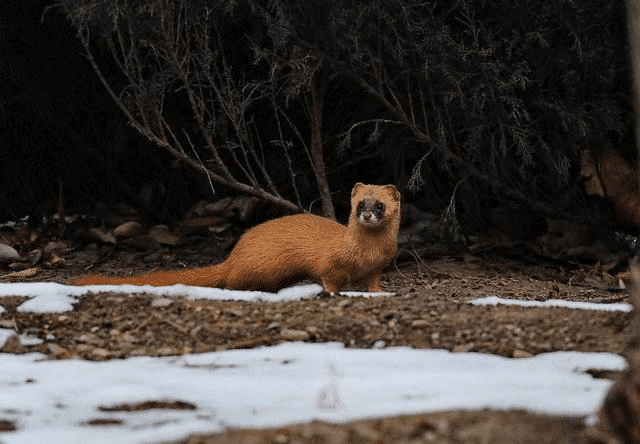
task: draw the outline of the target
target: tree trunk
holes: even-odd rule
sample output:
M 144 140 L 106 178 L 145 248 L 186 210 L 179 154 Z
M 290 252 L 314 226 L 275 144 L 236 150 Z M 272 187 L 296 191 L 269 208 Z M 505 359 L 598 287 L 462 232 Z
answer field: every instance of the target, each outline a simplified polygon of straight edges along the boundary
M 309 115 L 311 130 L 311 154 L 322 206 L 323 213 L 325 216 L 335 220 L 335 214 L 330 191 L 323 151 L 322 132 L 324 105 L 324 99 L 326 91 L 327 77 L 326 67 L 321 59 L 318 64 L 320 64 L 312 78 L 310 88 L 310 98 L 307 104 Z
M 632 73 L 632 98 L 634 113 L 634 129 L 636 150 L 640 161 L 640 0 L 626 0 L 628 31 L 628 36 L 630 51 L 630 57 Z

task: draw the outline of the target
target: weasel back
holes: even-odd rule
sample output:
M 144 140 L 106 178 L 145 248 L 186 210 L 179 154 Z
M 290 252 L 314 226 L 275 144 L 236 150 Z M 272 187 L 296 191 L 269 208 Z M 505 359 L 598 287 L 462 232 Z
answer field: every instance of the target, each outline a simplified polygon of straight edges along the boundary
M 276 290 L 305 279 L 322 281 L 322 262 L 326 262 L 326 257 L 329 251 L 334 248 L 337 240 L 344 238 L 346 227 L 332 220 L 323 217 L 307 214 L 298 214 L 268 221 L 253 228 L 245 233 L 238 242 L 226 261 L 228 265 L 227 285 L 232 288 L 243 289 L 265 289 Z

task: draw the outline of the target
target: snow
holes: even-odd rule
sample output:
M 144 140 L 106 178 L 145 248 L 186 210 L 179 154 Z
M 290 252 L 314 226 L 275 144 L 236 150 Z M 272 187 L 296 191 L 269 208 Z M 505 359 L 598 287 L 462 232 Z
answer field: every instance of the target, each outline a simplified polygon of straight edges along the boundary
M 507 299 L 496 296 L 489 296 L 487 297 L 474 299 L 468 302 L 475 305 L 496 305 L 500 304 L 507 305 L 514 305 L 526 307 L 535 307 L 548 308 L 553 307 L 560 308 L 579 309 L 609 311 L 630 312 L 632 308 L 631 304 L 621 303 L 612 303 L 606 304 L 600 303 L 580 302 L 557 299 L 551 299 L 543 301 L 525 300 Z
M 0 296 L 26 296 L 32 298 L 19 306 L 17 311 L 39 313 L 58 313 L 72 310 L 77 298 L 85 294 L 114 291 L 127 293 L 150 294 L 160 296 L 183 296 L 192 299 L 245 300 L 243 301 L 282 300 L 294 300 L 313 297 L 322 292 L 322 287 L 317 284 L 301 285 L 283 289 L 276 294 L 257 291 L 243 291 L 213 288 L 187 286 L 180 284 L 164 287 L 125 285 L 101 285 L 75 286 L 44 282 L 37 282 L 33 283 L 22 283 L 0 284 Z M 344 295 L 354 296 L 358 295 L 366 297 L 390 295 L 392 293 L 343 292 Z
M 337 343 L 320 344 L 292 342 L 270 347 L 171 357 L 139 357 L 101 362 L 74 360 L 49 360 L 42 354 L 0 354 L 0 417 L 16 423 L 17 431 L 1 433 L 5 444 L 41 442 L 142 443 L 184 439 L 188 434 L 220 431 L 228 427 L 275 426 L 313 420 L 340 422 L 366 417 L 456 409 L 523 409 L 534 412 L 566 415 L 589 416 L 596 412 L 611 382 L 592 378 L 585 369 L 623 370 L 626 362 L 621 356 L 607 353 L 556 352 L 523 359 L 515 359 L 480 353 L 453 353 L 442 350 L 422 350 L 400 347 L 369 349 L 348 349 Z M 124 286 L 74 287 L 51 283 L 0 284 L 0 295 L 20 295 L 32 297 L 18 309 L 37 313 L 67 311 L 84 293 L 105 291 L 143 292 L 161 295 L 183 295 L 190 298 L 236 299 L 259 301 L 312 297 L 321 290 L 317 285 L 292 287 L 275 294 L 177 286 L 163 288 Z M 180 401 L 195 404 L 196 410 L 103 411 L 106 408 L 146 401 Z M 120 420 L 119 424 L 92 426 L 88 422 L 99 420 Z M 11 329 L 0 329 L 0 344 L 11 334 Z M 574 308 L 594 308 L 585 304 Z M 376 293 L 362 293 L 366 296 L 380 295 Z
M 611 382 L 594 378 L 582 372 L 589 368 L 620 370 L 626 365 L 623 357 L 605 353 L 557 352 L 519 360 L 476 353 L 455 353 L 439 350 L 421 350 L 399 347 L 376 350 L 346 349 L 340 344 L 284 343 L 273 347 L 161 358 L 140 357 L 102 362 L 73 360 L 51 361 L 38 354 L 2 355 L 0 362 L 0 409 L 3 419 L 17 422 L 19 430 L 1 434 L 4 443 L 60 442 L 129 443 L 166 441 L 183 438 L 188 434 L 220 431 L 228 427 L 274 426 L 317 419 L 338 422 L 365 417 L 455 409 L 524 409 L 535 412 L 569 415 L 593 415 Z M 138 412 L 106 412 L 99 409 L 127 403 L 174 400 L 195 404 L 197 410 L 149 410 Z M 98 427 L 86 425 L 94 419 L 119 419 L 122 424 Z

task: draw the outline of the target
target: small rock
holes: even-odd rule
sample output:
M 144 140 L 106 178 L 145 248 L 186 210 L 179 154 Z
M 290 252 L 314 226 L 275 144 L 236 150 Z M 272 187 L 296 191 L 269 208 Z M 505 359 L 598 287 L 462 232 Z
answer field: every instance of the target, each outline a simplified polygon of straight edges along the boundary
M 76 338 L 76 342 L 81 343 L 94 344 L 94 345 L 99 343 L 100 342 L 100 338 L 96 335 L 91 333 L 85 333 Z
M 151 307 L 158 308 L 162 308 L 167 307 L 173 304 L 174 301 L 172 299 L 164 297 L 160 297 L 152 300 L 151 305 Z
M 6 263 L 19 262 L 24 260 L 20 254 L 12 247 L 8 245 L 0 243 L 0 263 Z
M 85 233 L 85 239 L 90 243 L 112 244 L 116 244 L 116 239 L 114 235 L 110 232 L 106 232 L 98 228 L 93 227 L 88 229 Z
M 236 220 L 246 222 L 253 215 L 258 199 L 254 197 L 241 195 L 239 196 L 227 197 L 214 202 L 210 202 L 202 201 L 197 204 L 187 213 L 187 217 L 200 216 L 210 216 L 208 215 L 221 216 L 227 220 Z
M 351 429 L 355 435 L 367 442 L 380 442 L 382 437 L 380 432 L 377 431 L 371 427 L 364 424 L 354 424 Z
M 280 334 L 283 339 L 291 341 L 304 341 L 310 339 L 310 334 L 306 331 L 302 330 L 288 329 L 283 329 Z
M 533 357 L 533 354 L 523 350 L 517 349 L 513 351 L 513 358 L 519 358 L 517 359 L 525 358 L 529 358 Z
M 276 434 L 273 438 L 273 442 L 276 444 L 288 444 L 289 442 L 289 437 L 286 435 L 282 433 L 278 433 L 280 434 Z
M 95 346 L 88 344 L 78 344 L 77 346 L 76 344 L 75 350 L 79 353 L 89 353 L 96 348 L 95 347 Z
M 472 343 L 466 343 L 468 344 L 463 344 L 454 346 L 452 350 L 455 353 L 464 353 L 469 352 L 474 348 L 474 344 Z
M 168 256 L 161 250 L 155 250 L 145 255 L 142 259 L 142 263 L 155 263 L 160 261 L 164 263 L 168 263 L 172 262 L 172 257 Z
M 163 245 L 174 246 L 180 245 L 183 241 L 183 238 L 179 235 L 174 233 L 170 230 L 168 226 L 164 225 L 156 225 L 149 230 L 148 235 L 154 239 L 159 243 Z
M 277 322 L 272 322 L 267 326 L 267 330 L 275 330 L 280 328 L 281 326 L 281 324 Z
M 238 318 L 244 317 L 244 313 L 243 310 L 239 309 L 231 308 L 225 311 L 228 315 L 233 316 L 240 317 Z
M 56 359 L 68 359 L 74 357 L 69 351 L 69 350 L 63 347 L 53 343 L 48 343 L 47 346 L 49 353 Z
M 51 241 L 43 248 L 42 252 L 45 259 L 48 259 L 54 256 L 64 256 L 70 249 L 66 243 L 62 241 Z
M 15 326 L 14 321 L 12 320 L 0 320 L 0 328 L 2 328 L 13 329 Z
M 9 263 L 8 267 L 10 270 L 17 271 L 21 271 L 31 267 L 31 264 L 30 264 L 26 262 L 14 262 L 10 264 Z
M 93 359 L 100 360 L 104 360 L 108 359 L 111 355 L 111 354 L 108 350 L 101 348 L 95 348 L 91 351 L 90 355 Z
M 129 356 L 145 356 L 149 354 L 148 350 L 145 348 L 138 348 L 134 349 L 129 352 Z
M 320 331 L 318 327 L 312 326 L 308 326 L 307 328 L 306 326 L 306 330 L 309 334 L 313 335 L 315 335 L 319 334 Z
M 156 350 L 157 355 L 160 356 L 176 355 L 180 353 L 179 352 L 175 347 L 166 346 L 162 346 Z
M 143 232 L 143 226 L 139 223 L 135 221 L 129 221 L 123 223 L 119 225 L 113 230 L 113 234 L 116 239 L 125 239 L 141 235 Z
M 0 349 L 1 352 L 8 353 L 20 353 L 24 352 L 24 348 L 21 343 L 19 336 L 14 334 L 8 338 L 5 342 Z
M 418 320 L 414 320 L 411 325 L 415 328 L 422 328 L 426 327 L 430 325 L 430 322 L 426 320 L 422 319 L 416 319 Z
M 226 219 L 218 216 L 203 216 L 184 220 L 180 223 L 179 231 L 181 234 L 186 236 L 195 234 L 206 235 L 212 233 L 219 234 L 228 229 L 230 226 Z

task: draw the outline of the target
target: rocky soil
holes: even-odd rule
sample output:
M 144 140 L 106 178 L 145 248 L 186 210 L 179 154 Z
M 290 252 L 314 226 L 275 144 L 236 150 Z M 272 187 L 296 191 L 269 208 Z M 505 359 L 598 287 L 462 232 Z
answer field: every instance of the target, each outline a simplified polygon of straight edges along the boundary
M 56 359 L 75 358 L 101 360 L 143 355 L 160 356 L 262 346 L 293 340 L 314 342 L 339 341 L 350 347 L 378 347 L 404 345 L 419 348 L 442 348 L 458 352 L 494 353 L 516 359 L 550 351 L 569 350 L 624 353 L 631 330 L 631 313 L 507 306 L 475 306 L 467 301 L 490 295 L 527 300 L 561 299 L 607 303 L 629 301 L 625 288 L 626 268 L 548 259 L 513 249 L 471 253 L 467 251 L 400 261 L 389 267 L 382 284 L 396 296 L 370 298 L 339 296 L 285 302 L 193 301 L 178 297 L 170 298 L 119 293 L 87 294 L 70 313 L 42 315 L 15 311 L 24 297 L 0 297 L 0 304 L 7 310 L 0 315 L 0 326 L 43 339 L 41 344 L 29 346 L 9 340 L 1 350 L 6 353 L 38 351 Z M 190 437 L 188 443 L 223 443 L 240 442 L 273 443 L 530 443 L 588 442 L 583 418 L 548 417 L 520 412 L 481 412 L 444 412 L 414 416 L 370 419 L 342 425 L 314 423 L 262 430 L 229 430 L 220 435 Z M 180 249 L 161 249 L 150 255 L 113 247 L 83 249 L 65 254 L 63 265 L 40 265 L 32 277 L 20 277 L 20 281 L 64 281 L 70 277 L 90 272 L 126 274 L 152 268 L 194 266 L 212 262 L 208 247 L 193 246 Z M 593 369 L 594 377 L 618 377 Z M 16 280 L 7 272 L 0 280 Z

